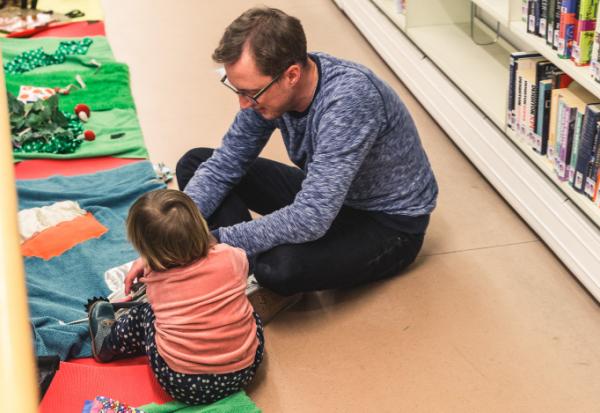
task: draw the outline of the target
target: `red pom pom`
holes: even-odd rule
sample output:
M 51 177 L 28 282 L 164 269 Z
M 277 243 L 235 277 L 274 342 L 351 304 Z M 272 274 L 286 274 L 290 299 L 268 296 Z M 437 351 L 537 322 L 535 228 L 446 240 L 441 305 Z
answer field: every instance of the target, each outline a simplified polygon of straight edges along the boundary
M 74 109 L 75 114 L 77 114 L 77 115 L 81 112 L 85 112 L 85 113 L 89 118 L 90 114 L 90 108 L 85 104 L 77 104 Z
M 96 136 L 94 132 L 91 130 L 85 130 L 84 132 L 84 136 L 85 140 L 89 141 L 93 141 L 94 140 Z
M 85 122 L 89 119 L 90 115 L 90 109 L 87 105 L 83 104 L 77 104 L 74 109 L 75 114 L 79 117 L 81 121 Z

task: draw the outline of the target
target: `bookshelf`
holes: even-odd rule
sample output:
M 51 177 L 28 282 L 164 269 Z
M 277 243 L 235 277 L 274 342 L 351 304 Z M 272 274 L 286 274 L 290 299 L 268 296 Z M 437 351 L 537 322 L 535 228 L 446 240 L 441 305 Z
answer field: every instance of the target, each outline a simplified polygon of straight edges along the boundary
M 600 85 L 593 80 L 588 67 L 578 67 L 568 60 L 559 59 L 543 39 L 527 33 L 525 23 L 521 20 L 522 0 L 409 0 L 408 7 L 400 24 L 392 0 L 334 0 L 391 68 L 467 157 L 593 295 L 600 301 L 600 209 L 584 196 L 576 192 L 567 184 L 558 180 L 545 158 L 520 141 L 506 125 L 509 56 L 514 50 L 537 51 L 591 92 L 600 98 Z M 478 43 L 489 43 L 496 34 L 488 28 L 500 23 L 500 32 L 510 43 L 502 39 L 489 45 L 478 45 L 470 36 L 470 16 L 474 6 L 481 12 L 487 26 L 475 19 L 474 36 Z
M 515 49 L 504 41 L 486 46 L 477 46 L 470 37 L 469 23 L 454 24 L 438 25 L 431 27 L 424 26 L 407 29 L 407 32 L 413 42 L 430 57 L 433 62 L 498 126 L 502 130 L 506 125 L 507 86 L 509 78 L 509 74 L 506 65 L 510 55 Z M 489 39 L 492 35 L 491 31 L 481 25 L 476 25 L 474 34 L 477 39 Z M 464 53 L 455 53 L 461 49 Z
M 554 64 L 561 69 L 571 77 L 578 83 L 600 98 L 600 84 L 593 79 L 591 75 L 590 66 L 577 67 L 570 59 L 562 59 L 558 58 L 556 51 L 547 45 L 544 39 L 527 33 L 525 23 L 520 21 L 514 21 L 510 23 L 510 31 L 516 36 L 527 46 L 527 50 L 533 50 L 537 51 Z

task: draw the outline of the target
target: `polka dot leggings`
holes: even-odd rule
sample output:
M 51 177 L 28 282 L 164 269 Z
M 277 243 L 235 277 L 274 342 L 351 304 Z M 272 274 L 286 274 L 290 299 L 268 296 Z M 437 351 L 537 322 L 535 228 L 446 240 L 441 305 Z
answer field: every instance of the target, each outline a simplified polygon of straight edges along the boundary
M 254 362 L 251 366 L 232 373 L 220 374 L 183 374 L 172 370 L 158 353 L 155 342 L 155 317 L 149 303 L 145 303 L 132 308 L 118 320 L 113 327 L 109 341 L 113 351 L 122 355 L 134 355 L 147 354 L 152 369 L 161 387 L 175 399 L 191 405 L 212 403 L 238 391 L 249 384 L 254 377 L 257 369 L 263 359 L 264 343 L 263 326 L 258 314 L 254 313 L 257 326 L 257 336 L 259 341 Z

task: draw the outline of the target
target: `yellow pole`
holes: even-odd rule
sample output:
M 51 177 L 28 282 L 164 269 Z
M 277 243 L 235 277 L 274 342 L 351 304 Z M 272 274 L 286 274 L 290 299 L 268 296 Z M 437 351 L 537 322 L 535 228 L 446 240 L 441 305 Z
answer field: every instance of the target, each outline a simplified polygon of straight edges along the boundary
M 27 300 L 23 262 L 21 255 L 17 223 L 17 201 L 10 136 L 9 117 L 2 60 L 0 54 L 0 192 L 0 253 L 0 410 L 4 412 L 15 412 L 32 413 L 38 411 L 38 392 Z

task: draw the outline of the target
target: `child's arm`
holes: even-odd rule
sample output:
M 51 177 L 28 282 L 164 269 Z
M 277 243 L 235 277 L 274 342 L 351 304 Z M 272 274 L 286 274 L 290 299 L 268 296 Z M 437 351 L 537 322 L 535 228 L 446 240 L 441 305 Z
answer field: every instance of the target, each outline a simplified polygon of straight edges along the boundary
M 124 281 L 125 291 L 126 294 L 130 294 L 132 286 L 135 280 L 143 276 L 145 269 L 145 264 L 144 260 L 140 257 L 140 258 L 136 259 L 133 264 L 130 270 L 127 274 Z

